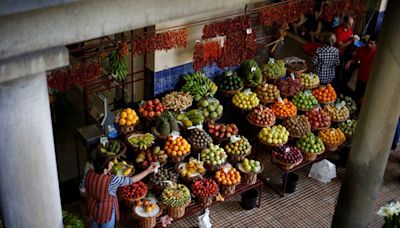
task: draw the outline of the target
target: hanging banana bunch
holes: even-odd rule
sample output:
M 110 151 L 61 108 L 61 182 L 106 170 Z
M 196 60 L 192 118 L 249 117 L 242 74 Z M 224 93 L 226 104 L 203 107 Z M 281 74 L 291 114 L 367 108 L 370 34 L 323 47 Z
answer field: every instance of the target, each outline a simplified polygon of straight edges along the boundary
M 115 77 L 117 81 L 121 82 L 125 80 L 127 78 L 128 70 L 128 59 L 126 56 L 121 58 L 119 53 L 118 51 L 114 51 L 110 53 L 109 58 L 109 68 L 108 66 L 109 73 L 110 73 Z

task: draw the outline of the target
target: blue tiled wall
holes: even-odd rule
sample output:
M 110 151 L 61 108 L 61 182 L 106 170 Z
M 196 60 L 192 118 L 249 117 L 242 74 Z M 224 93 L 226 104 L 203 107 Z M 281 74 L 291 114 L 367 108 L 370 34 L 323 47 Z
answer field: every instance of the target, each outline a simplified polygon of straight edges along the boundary
M 186 64 L 167 69 L 161 71 L 155 72 L 154 77 L 154 94 L 157 95 L 176 89 L 176 87 L 181 78 L 184 74 L 193 73 L 194 71 L 192 63 Z M 226 69 L 222 69 L 217 66 L 217 64 L 213 64 L 205 67 L 201 70 L 206 74 L 206 76 L 212 79 L 217 75 L 221 74 L 227 70 L 237 69 L 238 66 L 231 67 Z

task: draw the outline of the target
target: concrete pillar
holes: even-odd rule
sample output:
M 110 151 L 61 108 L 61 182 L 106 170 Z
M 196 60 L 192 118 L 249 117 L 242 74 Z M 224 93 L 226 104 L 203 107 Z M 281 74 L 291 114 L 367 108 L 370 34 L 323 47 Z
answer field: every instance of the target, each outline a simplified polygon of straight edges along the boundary
M 397 41 L 400 36 L 400 24 L 398 23 L 400 19 L 400 1 L 392 0 L 388 2 L 388 5 L 383 23 L 383 29 L 381 35 L 378 39 L 378 51 L 375 57 L 372 70 L 366 91 L 365 102 L 361 110 L 358 126 L 354 135 L 352 146 L 349 156 L 344 179 L 341 188 L 340 193 L 332 223 L 332 227 L 348 228 L 363 227 L 367 227 L 370 218 L 373 211 L 376 198 L 378 196 L 387 162 L 395 130 L 400 113 L 400 99 L 399 95 L 400 87 L 400 79 L 399 75 L 400 69 L 400 43 Z
M 26 228 L 63 227 L 61 211 L 61 206 L 52 128 L 46 75 L 44 69 L 68 64 L 67 51 L 59 49 L 54 51 L 30 55 L 0 62 L 0 152 L 1 161 L 0 170 L 0 206 L 5 227 L 15 228 Z M 14 76 L 3 75 L 7 72 L 14 73 Z M 29 75 L 23 75 L 22 72 L 33 72 Z

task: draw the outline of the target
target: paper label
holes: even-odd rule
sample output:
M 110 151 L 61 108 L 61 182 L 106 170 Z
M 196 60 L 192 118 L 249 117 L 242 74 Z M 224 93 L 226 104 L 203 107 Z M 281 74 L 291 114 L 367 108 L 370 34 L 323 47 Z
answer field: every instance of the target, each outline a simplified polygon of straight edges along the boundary
M 290 152 L 290 148 L 288 146 L 285 150 L 285 153 L 289 153 Z
M 284 103 L 283 100 L 280 95 L 279 95 L 277 100 L 282 103 Z
M 188 130 L 197 129 L 203 129 L 203 125 L 201 124 L 193 126 L 187 128 Z
M 247 96 L 251 94 L 252 93 L 250 89 L 245 89 L 243 92 L 243 94 Z
M 311 90 L 307 90 L 303 92 L 305 93 L 304 94 L 308 96 L 310 96 L 312 94 Z
M 251 34 L 252 32 L 252 28 L 247 28 L 246 31 L 247 34 Z
M 235 143 L 241 139 L 241 137 L 237 136 L 230 136 L 230 141 L 232 144 Z
M 224 173 L 227 173 L 232 169 L 232 165 L 228 163 L 224 165 L 223 164 L 222 169 Z
M 173 140 L 176 140 L 180 135 L 180 133 L 176 131 L 172 131 L 171 134 Z
M 350 123 L 351 123 L 351 120 L 350 119 L 345 122 Z
M 251 72 L 253 72 L 257 70 L 255 69 L 257 68 L 253 67 L 251 68 Z
M 268 63 L 273 64 L 275 63 L 275 59 L 273 58 L 269 58 L 269 59 Z
M 315 75 L 311 72 L 310 71 L 309 75 L 311 78 Z
M 154 171 L 154 173 L 158 173 L 160 166 L 160 162 L 156 162 L 156 167 Z
M 100 138 L 100 142 L 103 146 L 107 146 L 106 145 L 108 142 L 108 138 L 106 137 L 102 137 Z
M 295 77 L 294 73 L 290 73 L 290 77 L 292 78 L 293 81 L 295 78 Z
M 166 181 L 163 181 L 164 184 L 165 182 L 168 186 L 173 187 L 174 187 L 175 184 L 173 184 L 175 183 L 169 180 L 164 180 Z
M 342 101 L 343 102 L 336 103 L 336 109 L 340 110 L 341 109 L 345 106 L 346 103 Z

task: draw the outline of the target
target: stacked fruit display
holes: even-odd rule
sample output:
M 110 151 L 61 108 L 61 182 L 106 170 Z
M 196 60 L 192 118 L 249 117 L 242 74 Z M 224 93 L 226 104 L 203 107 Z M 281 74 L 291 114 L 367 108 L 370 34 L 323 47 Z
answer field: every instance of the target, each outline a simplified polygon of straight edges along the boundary
M 264 128 L 258 133 L 258 137 L 261 142 L 265 144 L 275 146 L 279 146 L 287 143 L 289 136 L 289 132 L 286 128 L 281 125 L 277 125 L 277 126 L 268 127 Z
M 127 109 L 123 109 L 116 117 L 115 122 L 119 124 L 119 126 L 126 126 L 128 127 L 136 124 L 139 120 L 139 118 L 134 110 L 130 108 L 125 108 Z
M 223 107 L 217 99 L 213 98 L 208 98 L 200 101 L 197 105 L 197 107 L 201 110 L 203 115 L 207 120 L 214 121 L 218 119 L 222 116 L 223 111 Z
M 265 78 L 270 79 L 277 79 L 286 75 L 286 71 L 285 62 L 282 60 L 276 60 L 270 59 L 266 65 L 265 63 L 262 67 L 262 73 Z
M 261 165 L 260 161 L 244 158 L 242 162 L 240 163 L 238 167 L 240 171 L 248 173 L 258 173 L 261 169 Z
M 154 202 L 153 204 L 150 200 L 137 200 L 139 201 L 135 201 L 135 205 L 138 207 L 142 207 L 143 211 L 146 213 L 151 213 L 155 208 L 156 210 L 157 206 Z
M 156 135 L 158 136 L 156 137 L 164 137 L 164 138 L 171 134 L 173 132 L 179 132 L 179 129 L 177 121 L 173 115 L 168 111 L 165 111 L 161 116 L 157 118 L 155 123 L 155 127 L 152 128 L 152 133 Z
M 152 100 L 148 100 L 143 102 L 143 103 L 139 108 L 139 113 L 142 117 L 147 118 L 152 118 L 161 116 L 161 115 L 165 110 L 166 109 L 165 105 L 162 104 L 159 99 L 155 98 L 157 99 Z
M 122 198 L 127 199 L 139 199 L 145 197 L 148 191 L 148 189 L 145 183 L 141 181 L 137 181 L 139 182 L 132 183 L 131 185 L 121 187 L 118 189 L 118 193 Z
M 114 157 L 120 153 L 125 151 L 126 149 L 126 148 L 125 144 L 117 140 L 109 140 L 105 145 L 101 144 L 98 145 L 98 150 L 102 153 L 110 157 Z
M 139 149 L 140 150 L 144 150 L 151 146 L 154 142 L 155 138 L 151 133 L 147 133 L 143 134 L 133 134 L 128 137 L 128 142 L 134 147 Z
M 247 118 L 250 123 L 261 127 L 266 127 L 274 125 L 276 121 L 276 118 L 274 112 L 270 109 L 261 105 L 259 105 L 248 114 Z
M 221 90 L 226 91 L 234 91 L 243 88 L 243 82 L 241 78 L 236 75 L 237 74 L 232 71 L 227 71 L 222 75 L 220 76 L 215 78 L 215 80 Z
M 153 184 L 160 189 L 163 189 L 168 186 L 168 181 L 176 182 L 177 178 L 177 175 L 173 172 L 170 170 L 163 168 L 159 168 L 158 172 L 151 175 L 149 179 L 152 184 Z
M 285 98 L 283 100 L 279 100 L 274 103 L 271 107 L 272 110 L 277 118 L 282 119 L 284 119 L 296 116 L 297 114 L 297 109 L 295 105 L 290 101 Z
M 356 128 L 357 124 L 357 120 L 347 120 L 347 121 L 339 123 L 338 128 L 348 137 L 352 137 Z
M 163 149 L 162 151 L 161 148 L 158 146 L 156 146 L 151 149 L 148 148 L 148 149 L 140 151 L 135 160 L 135 162 L 139 164 L 141 167 L 146 168 L 153 162 L 158 162 L 161 164 L 165 163 L 167 160 L 168 156 Z
M 167 110 L 171 110 L 176 112 L 180 112 L 186 109 L 191 106 L 193 101 L 193 97 L 188 93 L 181 91 L 178 92 L 174 91 L 166 95 L 162 98 L 162 103 L 166 106 Z
M 296 61 L 294 62 L 286 63 L 286 67 L 289 72 L 303 72 L 307 70 L 307 65 L 305 61 Z
M 238 136 L 236 137 L 231 139 L 231 141 L 225 146 L 225 150 L 232 162 L 236 162 L 243 159 L 243 158 L 251 153 L 251 148 L 252 148 L 248 140 L 248 139 L 243 136 Z
M 234 105 L 234 106 L 243 110 L 250 110 L 257 106 L 259 104 L 259 100 L 257 97 L 256 93 L 254 93 L 250 91 L 244 91 L 242 92 L 236 93 L 232 98 L 232 102 Z
M 337 98 L 336 92 L 335 91 L 333 87 L 329 84 L 326 86 L 321 86 L 313 90 L 313 96 L 321 103 L 330 103 L 334 102 Z
M 187 141 L 191 146 L 193 151 L 200 151 L 205 148 L 211 143 L 212 143 L 212 139 L 207 133 L 204 129 L 195 128 L 188 131 Z
M 179 114 L 176 118 L 177 120 L 182 122 L 182 123 L 186 128 L 202 124 L 204 121 L 204 119 L 203 112 L 198 109 L 193 109 L 189 111 L 188 112 Z
M 284 145 L 284 146 L 276 148 L 272 153 L 272 156 L 275 162 L 285 165 L 287 164 L 287 167 L 284 167 L 289 169 L 295 167 L 293 166 L 299 164 L 303 161 L 303 156 L 301 152 L 297 147 L 293 146 L 288 146 Z
M 353 112 L 357 111 L 357 105 L 356 103 L 351 97 L 345 96 L 342 94 L 340 94 L 338 100 L 338 102 L 345 102 L 345 105 L 348 109 L 350 113 L 355 113 Z
M 274 102 L 280 95 L 280 93 L 276 85 L 265 83 L 260 85 L 259 85 L 256 90 L 256 92 L 257 96 L 262 103 L 265 104 Z
M 283 122 L 283 124 L 289 132 L 291 137 L 298 138 L 302 137 L 302 136 L 307 134 L 311 132 L 311 125 L 308 119 L 305 115 L 298 115 L 300 116 L 293 117 L 288 119 Z
M 194 72 L 196 73 L 184 75 L 183 78 L 185 81 L 185 83 L 181 89 L 181 91 L 186 92 L 187 92 L 192 95 L 194 100 L 197 101 L 204 97 L 213 97 L 216 92 L 218 87 L 216 85 L 211 79 L 207 78 L 205 74 L 202 72 Z
M 176 184 L 174 185 L 165 187 L 161 195 L 161 199 L 163 204 L 170 207 L 175 207 L 177 208 L 185 206 L 190 203 L 191 199 L 190 192 L 188 188 L 184 185 L 180 184 Z
M 216 180 L 218 184 L 223 185 L 229 186 L 232 185 L 236 185 L 240 183 L 241 179 L 240 173 L 233 167 L 228 170 L 220 169 L 216 171 L 215 176 L 215 180 Z
M 310 122 L 312 128 L 318 130 L 328 128 L 331 126 L 331 118 L 328 112 L 325 111 L 319 107 L 314 107 L 313 109 L 306 114 L 309 122 Z
M 204 163 L 203 162 L 193 158 L 190 158 L 188 163 L 181 163 L 178 168 L 179 168 L 179 172 L 181 177 L 186 178 L 191 178 L 201 175 L 199 176 L 203 176 L 205 174 L 206 170 L 204 167 Z
M 339 103 L 335 105 L 328 105 L 323 108 L 331 115 L 332 121 L 337 122 L 342 122 L 348 119 L 350 116 L 349 110 L 347 108 L 344 104 L 345 103 Z
M 219 189 L 217 184 L 213 179 L 207 178 L 205 179 L 201 179 L 194 182 L 191 187 L 193 195 L 198 196 L 204 196 L 202 197 L 209 196 L 213 196 L 217 193 Z
M 292 100 L 293 102 L 299 110 L 305 111 L 309 111 L 310 110 L 316 105 L 318 105 L 318 102 L 316 98 L 312 95 L 311 91 L 304 91 L 306 92 L 301 92 L 294 96 L 293 100 Z
M 238 133 L 238 127 L 234 124 L 208 124 L 207 129 L 208 127 L 208 132 L 214 139 L 214 140 L 219 142 L 225 139 L 229 139 L 231 136 L 239 134 Z
M 299 149 L 304 153 L 307 154 L 307 153 L 316 154 L 320 154 L 324 152 L 325 148 L 322 139 L 316 136 L 312 133 L 308 133 L 310 134 L 305 135 L 298 140 L 296 144 Z
M 332 151 L 336 149 L 338 145 L 340 145 L 345 142 L 346 138 L 343 132 L 339 129 L 333 128 L 328 128 L 330 129 L 325 129 L 319 132 L 318 135 L 321 138 L 328 150 Z
M 255 60 L 247 60 L 247 61 L 243 63 L 240 67 L 240 71 L 246 85 L 250 87 L 255 87 L 259 85 L 262 81 L 262 75 L 261 70 Z
M 299 79 L 298 79 L 294 77 L 286 77 L 288 78 L 281 79 L 277 82 L 277 86 L 280 92 L 281 96 L 286 97 L 290 97 L 294 96 L 299 92 L 303 90 L 303 87 Z
M 166 142 L 164 148 L 164 149 L 170 157 L 179 157 L 184 156 L 190 152 L 191 146 L 182 136 L 178 136 L 178 137 L 174 139 L 174 137 L 170 136 Z
M 309 73 L 301 73 L 299 77 L 301 83 L 305 89 L 313 89 L 318 87 L 320 83 L 320 82 L 319 78 L 317 74 Z
M 112 170 L 111 171 L 113 175 L 120 176 L 128 176 L 134 173 L 135 170 L 134 169 L 133 165 L 127 164 L 127 162 L 125 161 L 118 161 L 116 158 L 113 162 Z
M 206 165 L 216 168 L 214 167 L 219 166 L 225 163 L 227 158 L 227 154 L 225 153 L 224 149 L 219 147 L 218 145 L 210 144 L 208 148 L 204 149 L 201 153 L 201 159 Z

